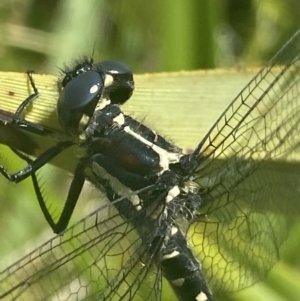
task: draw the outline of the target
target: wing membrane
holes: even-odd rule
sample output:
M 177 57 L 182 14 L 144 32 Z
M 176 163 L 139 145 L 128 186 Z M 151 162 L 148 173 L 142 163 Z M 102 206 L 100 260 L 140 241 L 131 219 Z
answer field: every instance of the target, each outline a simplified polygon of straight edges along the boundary
M 101 208 L 66 231 L 63 236 L 57 236 L 28 255 L 3 272 L 0 279 L 0 297 L 4 300 L 69 300 L 70 296 L 75 300 L 93 300 L 97 299 L 104 300 L 159 300 L 161 291 L 161 273 L 150 259 L 145 265 L 140 259 L 147 255 L 148 240 L 143 244 L 136 231 L 130 224 L 125 222 L 116 210 L 111 207 L 108 217 L 103 217 L 104 208 Z M 152 237 L 149 235 L 150 242 Z
M 234 290 L 249 286 L 258 279 L 263 277 L 278 258 L 280 245 L 287 237 L 287 233 L 298 214 L 300 207 L 300 173 L 299 158 L 300 144 L 299 140 L 300 120 L 300 30 L 292 38 L 269 63 L 244 89 L 221 116 L 195 151 L 200 153 L 201 161 L 197 171 L 196 180 L 200 186 L 200 194 L 205 203 L 205 207 L 198 209 L 208 217 L 205 222 L 200 221 L 190 227 L 190 240 L 203 265 L 212 286 L 219 289 Z

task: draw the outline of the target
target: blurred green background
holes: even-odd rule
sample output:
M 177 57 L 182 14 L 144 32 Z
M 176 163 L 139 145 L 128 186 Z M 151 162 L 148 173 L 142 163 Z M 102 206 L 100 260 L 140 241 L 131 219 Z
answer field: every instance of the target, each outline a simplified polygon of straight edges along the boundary
M 1 37 L 0 70 L 21 71 L 31 69 L 41 72 L 57 74 L 59 67 L 80 55 L 92 55 L 97 59 L 111 58 L 125 61 L 137 72 L 145 72 L 237 66 L 250 65 L 258 65 L 267 60 L 299 27 L 300 3 L 296 0 L 242 0 L 201 0 L 174 1 L 170 0 L 139 1 L 135 0 L 112 1 L 48 0 L 2 0 L 0 4 L 0 23 Z
M 95 60 L 116 59 L 126 62 L 137 73 L 215 68 L 258 66 L 270 58 L 300 26 L 300 0 L 189 0 L 181 1 L 177 0 L 149 1 L 127 0 L 112 1 L 94 0 L 87 1 L 79 0 L 0 0 L 0 71 L 20 71 L 33 70 L 39 73 L 59 74 L 59 69 L 82 55 L 93 56 Z M 30 241 L 28 249 L 32 248 L 34 236 L 38 240 L 36 244 L 43 242 L 47 236 L 51 236 L 51 230 L 43 231 L 47 226 L 33 196 L 30 181 L 14 186 L 0 178 L 0 209 L 1 255 L 0 265 L 3 269 L 7 262 L 6 257 L 16 258 L 20 247 Z M 218 300 L 265 300 L 276 301 L 299 300 L 300 290 L 299 228 L 295 227 L 294 232 L 283 250 L 284 261 L 274 269 L 265 283 L 261 283 L 237 294 L 219 297 Z M 69 180 L 71 176 L 61 175 L 51 168 L 49 176 L 55 173 L 53 187 L 62 187 L 62 181 Z M 1 157 L 9 161 L 11 157 L 1 149 Z M 42 187 L 46 190 L 48 185 L 43 177 Z M 60 196 L 62 192 L 55 191 Z

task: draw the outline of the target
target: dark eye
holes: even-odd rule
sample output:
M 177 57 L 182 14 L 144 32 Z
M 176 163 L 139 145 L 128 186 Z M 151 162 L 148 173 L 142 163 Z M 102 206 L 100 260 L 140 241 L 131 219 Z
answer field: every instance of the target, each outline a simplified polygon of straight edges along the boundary
M 133 92 L 134 88 L 134 83 L 133 74 L 130 68 L 125 64 L 121 62 L 115 61 L 102 61 L 102 62 L 95 64 L 93 70 L 96 70 L 101 73 L 105 74 L 106 78 L 105 83 L 105 92 L 113 104 L 122 104 L 126 102 L 131 96 Z M 109 81 L 111 77 L 112 81 Z
M 103 89 L 103 80 L 100 74 L 94 71 L 89 71 L 84 73 L 80 74 L 76 77 L 72 78 L 66 85 L 60 94 L 57 104 L 57 112 L 59 121 L 62 127 L 69 133 L 75 134 L 79 134 L 80 130 L 80 124 L 82 120 L 83 115 L 86 115 L 87 117 L 91 117 L 102 93 Z

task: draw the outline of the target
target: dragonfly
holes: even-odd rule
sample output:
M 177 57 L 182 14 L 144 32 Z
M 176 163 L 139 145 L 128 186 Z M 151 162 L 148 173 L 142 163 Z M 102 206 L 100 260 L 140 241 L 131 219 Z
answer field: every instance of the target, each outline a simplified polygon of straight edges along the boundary
M 297 161 L 300 147 L 299 130 L 300 31 L 298 31 L 254 78 L 245 87 L 229 105 L 192 152 L 186 154 L 178 147 L 142 123 L 123 113 L 120 106 L 129 99 L 135 87 L 131 71 L 125 64 L 108 61 L 95 64 L 89 60 L 78 61 L 76 66 L 66 71 L 57 105 L 58 117 L 68 139 L 55 145 L 33 161 L 16 151 L 28 164 L 22 171 L 10 175 L 2 165 L 0 171 L 10 181 L 21 181 L 27 177 L 31 177 L 40 206 L 47 221 L 57 235 L 3 271 L 0 280 L 0 298 L 10 300 L 162 300 L 162 278 L 166 279 L 178 300 L 214 301 L 213 291 L 235 291 L 249 286 L 265 276 L 279 257 L 279 248 L 286 239 L 290 228 L 299 216 L 299 198 L 300 170 Z M 61 218 L 55 223 L 44 207 L 44 201 L 35 173 L 53 158 L 75 144 L 83 149 L 84 153 L 77 164 Z M 96 210 L 72 226 L 67 226 L 86 178 L 105 194 L 105 202 Z M 38 101 L 38 90 L 34 89 L 35 93 L 24 101 L 11 122 L 25 130 L 47 135 L 49 130 L 20 118 L 20 112 L 32 101 Z M 277 167 L 283 162 L 291 164 L 288 169 Z

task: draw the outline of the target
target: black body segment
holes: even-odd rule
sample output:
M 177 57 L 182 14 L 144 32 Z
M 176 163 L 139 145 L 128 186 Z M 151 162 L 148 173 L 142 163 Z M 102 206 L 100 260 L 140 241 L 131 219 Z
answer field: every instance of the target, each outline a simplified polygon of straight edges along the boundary
M 187 244 L 186 238 L 176 225 L 169 226 L 170 230 L 170 234 L 167 245 L 162 250 L 161 265 L 163 274 L 168 280 L 180 301 L 187 300 L 191 300 L 211 301 L 215 300 L 212 295 L 212 293 L 206 282 L 198 260 L 194 256 Z
M 23 170 L 10 176 L 2 165 L 0 170 L 5 177 L 12 181 L 19 181 L 31 175 L 41 209 L 52 229 L 60 234 L 2 272 L 0 279 L 0 298 L 7 300 L 69 300 L 114 300 L 142 301 L 162 300 L 162 276 L 166 278 L 174 293 L 174 297 L 181 301 L 214 301 L 213 291 L 233 291 L 247 287 L 264 277 L 279 257 L 279 247 L 287 237 L 289 228 L 300 215 L 300 192 L 299 188 L 300 168 L 298 162 L 300 147 L 300 30 L 291 39 L 242 91 L 231 103 L 191 154 L 184 154 L 181 149 L 133 118 L 124 115 L 120 107 L 133 93 L 134 83 L 130 69 L 122 63 L 107 61 L 94 64 L 91 60 L 77 61 L 76 66 L 66 72 L 62 84 L 63 89 L 58 102 L 58 117 L 68 136 L 69 140 L 55 146 L 34 161 L 24 158 L 29 165 Z M 55 156 L 74 144 L 78 145 L 84 152 L 76 168 L 63 211 L 58 223 L 54 223 L 45 206 L 35 172 Z M 74 225 L 67 228 L 69 220 L 81 191 L 85 178 L 106 194 L 97 210 Z M 26 120 L 18 120 L 15 125 L 26 124 Z M 289 164 L 288 168 L 279 167 L 284 163 Z

